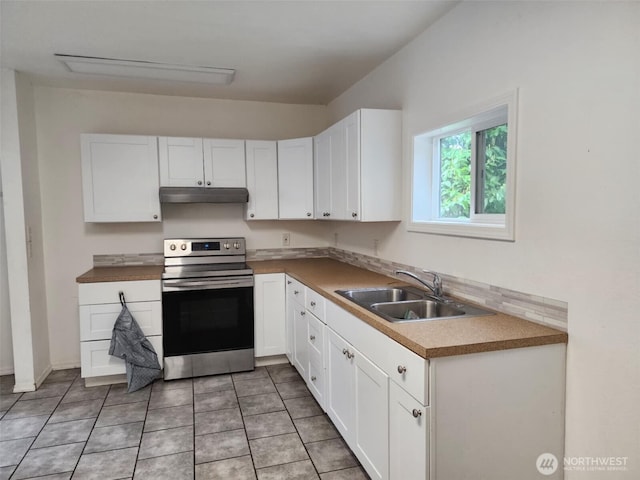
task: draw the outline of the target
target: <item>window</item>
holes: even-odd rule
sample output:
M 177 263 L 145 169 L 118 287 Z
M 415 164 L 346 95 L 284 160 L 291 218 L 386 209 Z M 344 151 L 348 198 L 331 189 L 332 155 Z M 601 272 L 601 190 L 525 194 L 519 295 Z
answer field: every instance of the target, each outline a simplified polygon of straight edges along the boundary
M 516 93 L 476 108 L 472 114 L 460 116 L 461 120 L 414 137 L 413 187 L 411 217 L 408 230 L 422 232 L 509 240 L 513 240 L 515 180 Z

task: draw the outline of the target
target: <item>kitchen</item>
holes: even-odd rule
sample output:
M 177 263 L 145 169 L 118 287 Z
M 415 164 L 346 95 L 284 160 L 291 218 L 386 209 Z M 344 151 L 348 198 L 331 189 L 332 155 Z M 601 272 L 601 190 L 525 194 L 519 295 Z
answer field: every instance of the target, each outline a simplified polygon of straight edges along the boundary
M 155 95 L 41 85 L 18 73 L 16 86 L 19 100 L 24 218 L 16 220 L 17 210 L 4 208 L 7 246 L 27 243 L 9 236 L 25 236 L 26 228 L 12 229 L 12 225 L 29 225 L 28 279 L 17 256 L 7 258 L 19 273 L 10 282 L 28 291 L 28 304 L 12 305 L 12 316 L 31 319 L 31 332 L 26 339 L 13 332 L 14 347 L 21 354 L 29 353 L 32 375 L 80 365 L 76 277 L 91 267 L 93 255 L 162 252 L 162 238 L 207 237 L 216 232 L 246 238 L 248 250 L 282 248 L 282 232 L 290 232 L 291 248 L 309 248 L 329 246 L 568 303 L 568 329 L 565 457 L 629 457 L 627 471 L 607 472 L 566 471 L 565 478 L 635 478 L 638 474 L 639 336 L 637 323 L 640 225 L 633 209 L 639 207 L 635 184 L 639 169 L 630 144 L 638 125 L 638 9 L 636 4 L 574 3 L 482 3 L 462 2 L 364 78 L 326 105 Z M 314 135 L 359 108 L 402 108 L 404 185 L 409 185 L 411 138 L 432 126 L 443 112 L 454 112 L 517 86 L 520 91 L 520 124 L 518 134 L 517 213 L 515 243 L 407 232 L 403 222 L 360 224 L 311 221 L 246 222 L 242 205 L 164 205 L 162 223 L 92 224 L 83 222 L 79 139 L 82 132 L 276 140 Z M 5 208 L 16 193 L 10 179 L 21 178 L 3 153 L 2 173 Z M 480 45 L 487 51 L 501 51 L 499 58 L 477 57 L 467 45 Z M 463 67 L 484 74 L 470 83 Z M 27 364 L 19 357 L 16 369 Z M 403 203 L 409 208 L 408 190 Z

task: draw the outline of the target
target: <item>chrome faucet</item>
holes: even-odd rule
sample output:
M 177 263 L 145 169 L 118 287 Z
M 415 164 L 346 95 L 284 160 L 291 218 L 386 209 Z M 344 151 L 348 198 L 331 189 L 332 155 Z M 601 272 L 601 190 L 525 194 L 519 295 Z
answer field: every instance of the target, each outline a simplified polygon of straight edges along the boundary
M 440 276 L 436 272 L 423 270 L 425 271 L 422 272 L 431 274 L 433 277 L 433 283 L 431 284 L 417 276 L 417 275 L 411 272 L 403 270 L 396 270 L 395 275 L 403 274 L 408 276 L 414 279 L 424 286 L 428 288 L 432 292 L 434 297 L 439 300 L 444 300 L 443 296 L 442 283 Z

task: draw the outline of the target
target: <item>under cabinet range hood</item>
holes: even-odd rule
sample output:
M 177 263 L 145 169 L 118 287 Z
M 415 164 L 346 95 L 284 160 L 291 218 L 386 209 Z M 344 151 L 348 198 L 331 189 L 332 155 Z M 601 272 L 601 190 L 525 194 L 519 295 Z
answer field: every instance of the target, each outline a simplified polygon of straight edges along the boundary
M 160 187 L 159 191 L 160 203 L 247 203 L 249 195 L 247 188 L 227 188 L 193 187 Z

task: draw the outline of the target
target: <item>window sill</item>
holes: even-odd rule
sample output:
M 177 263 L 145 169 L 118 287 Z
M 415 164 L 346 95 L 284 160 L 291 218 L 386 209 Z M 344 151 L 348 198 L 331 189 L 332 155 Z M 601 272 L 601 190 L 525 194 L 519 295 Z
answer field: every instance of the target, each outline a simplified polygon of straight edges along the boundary
M 505 241 L 515 241 L 514 230 L 511 225 L 502 224 L 478 223 L 435 221 L 410 222 L 407 228 L 408 232 L 425 233 L 453 236 L 487 239 Z

